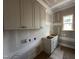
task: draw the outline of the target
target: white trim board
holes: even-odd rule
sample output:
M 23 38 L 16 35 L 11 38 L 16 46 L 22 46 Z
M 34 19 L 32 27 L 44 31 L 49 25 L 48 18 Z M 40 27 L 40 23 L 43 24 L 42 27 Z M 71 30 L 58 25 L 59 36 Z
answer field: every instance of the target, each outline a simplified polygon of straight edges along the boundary
M 74 49 L 75 49 L 75 47 L 67 44 L 61 43 L 58 44 L 66 47 L 68 47 Z
M 75 39 L 67 37 L 60 37 L 61 40 L 67 40 L 65 41 L 75 42 Z

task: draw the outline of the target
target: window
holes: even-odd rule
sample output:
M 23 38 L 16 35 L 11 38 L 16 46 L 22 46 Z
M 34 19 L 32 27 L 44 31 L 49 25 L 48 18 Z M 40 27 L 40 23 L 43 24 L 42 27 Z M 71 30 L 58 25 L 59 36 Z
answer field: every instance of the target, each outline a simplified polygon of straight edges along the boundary
M 73 15 L 72 14 L 70 15 L 63 16 L 63 30 L 69 31 L 73 30 Z

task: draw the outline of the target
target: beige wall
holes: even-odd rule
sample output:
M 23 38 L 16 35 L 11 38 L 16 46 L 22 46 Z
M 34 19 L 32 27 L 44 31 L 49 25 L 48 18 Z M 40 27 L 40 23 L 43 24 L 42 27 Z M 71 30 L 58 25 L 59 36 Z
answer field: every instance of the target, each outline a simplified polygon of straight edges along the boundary
M 73 14 L 74 16 L 74 17 L 73 21 L 74 19 L 73 23 L 74 21 L 73 26 L 75 30 L 75 7 L 73 7 L 75 6 L 71 7 L 67 9 L 65 9 L 61 11 L 59 11 L 53 14 L 53 21 L 52 25 L 55 23 L 61 23 L 62 24 L 63 19 L 62 19 L 64 15 L 66 15 Z M 67 37 L 69 37 L 73 38 L 71 37 L 75 38 L 75 31 L 70 32 L 72 31 L 62 31 L 62 25 L 58 25 L 60 26 L 52 26 L 54 27 L 50 26 L 51 30 L 54 30 L 49 32 L 54 33 L 58 33 L 58 27 L 59 29 L 60 34 L 66 34 Z M 71 36 L 71 34 L 72 34 L 72 35 Z

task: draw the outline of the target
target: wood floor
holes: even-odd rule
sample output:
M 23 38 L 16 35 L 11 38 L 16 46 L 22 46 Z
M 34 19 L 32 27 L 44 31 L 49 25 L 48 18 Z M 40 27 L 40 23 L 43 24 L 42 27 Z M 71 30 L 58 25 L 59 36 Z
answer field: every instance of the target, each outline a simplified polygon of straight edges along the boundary
M 64 48 L 61 50 L 64 50 L 64 54 L 63 59 L 75 59 L 75 50 L 68 48 Z
M 41 52 L 38 56 L 37 55 L 35 59 L 48 59 L 49 57 L 49 55 L 43 51 L 44 52 Z
M 38 56 L 37 55 L 35 59 L 71 59 L 75 59 L 75 50 L 65 47 L 59 47 L 56 49 L 55 50 L 56 53 L 52 53 L 50 56 L 44 52 L 41 52 Z M 55 56 L 54 57 L 54 55 L 55 55 Z M 52 58 L 50 58 L 50 57 L 51 57 Z

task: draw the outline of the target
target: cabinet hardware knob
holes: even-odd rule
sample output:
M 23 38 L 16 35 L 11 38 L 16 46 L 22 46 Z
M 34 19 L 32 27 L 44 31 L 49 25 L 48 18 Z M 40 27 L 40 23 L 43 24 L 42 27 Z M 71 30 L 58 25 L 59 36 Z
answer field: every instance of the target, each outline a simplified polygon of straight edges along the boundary
M 21 28 L 28 28 L 26 26 L 22 26 Z

